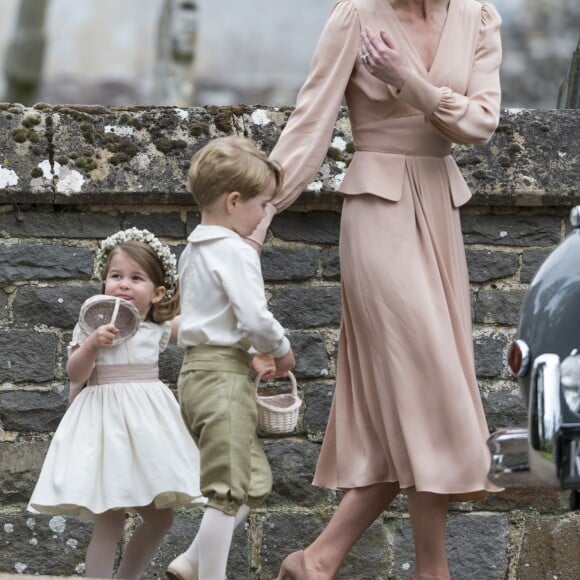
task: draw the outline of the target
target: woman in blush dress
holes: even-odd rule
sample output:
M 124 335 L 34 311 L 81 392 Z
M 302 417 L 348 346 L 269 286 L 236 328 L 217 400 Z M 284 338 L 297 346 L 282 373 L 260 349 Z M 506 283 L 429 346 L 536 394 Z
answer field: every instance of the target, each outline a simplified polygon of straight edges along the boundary
M 356 152 L 339 189 L 344 195 L 340 239 L 342 318 L 335 394 L 313 484 L 346 491 L 338 509 L 321 535 L 306 549 L 289 555 L 282 564 L 279 578 L 333 579 L 353 544 L 402 490 L 407 496 L 416 552 L 415 579 L 449 579 L 445 542 L 445 526 L 449 501 L 471 500 L 500 490 L 488 481 L 489 454 L 486 444 L 488 432 L 474 369 L 468 277 L 458 209 L 472 196 L 450 153 L 452 144 L 486 144 L 499 123 L 500 94 L 499 71 L 501 57 L 500 18 L 493 5 L 472 0 L 339 0 L 334 4 L 313 56 L 310 73 L 297 98 L 296 107 L 270 157 L 285 168 L 284 191 L 268 208 L 268 216 L 250 237 L 259 248 L 273 215 L 285 209 L 299 196 L 324 161 L 342 98 L 346 97 Z

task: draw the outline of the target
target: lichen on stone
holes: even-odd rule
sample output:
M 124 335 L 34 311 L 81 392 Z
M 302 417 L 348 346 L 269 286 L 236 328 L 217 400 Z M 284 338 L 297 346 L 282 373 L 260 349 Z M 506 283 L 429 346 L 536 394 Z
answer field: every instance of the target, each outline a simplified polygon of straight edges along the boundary
M 97 164 L 94 159 L 90 157 L 82 156 L 76 160 L 75 165 L 77 167 L 84 170 L 84 171 L 89 172 L 97 168 Z
M 105 134 L 106 149 L 112 154 L 108 160 L 114 166 L 130 161 L 139 151 L 138 145 L 132 140 L 126 137 L 121 137 L 115 133 L 109 132 Z
M 190 130 L 190 135 L 193 137 L 198 137 L 202 135 L 203 134 L 208 135 L 210 130 L 209 127 L 210 126 L 206 123 L 195 123 L 191 125 Z
M 327 156 L 335 161 L 345 161 L 345 159 L 343 153 L 337 148 L 332 146 L 330 147 L 329 147 L 327 152 Z
M 80 130 L 83 137 L 87 142 L 93 144 L 95 140 L 94 132 L 94 127 L 90 122 L 85 121 L 80 124 Z
M 27 128 L 29 129 L 41 123 L 41 119 L 40 115 L 36 114 L 28 114 L 30 115 L 26 115 L 22 121 L 22 125 Z
M 20 127 L 13 129 L 11 133 L 13 140 L 18 143 L 25 143 L 27 140 L 27 131 L 24 127 Z
M 39 143 L 41 139 L 39 134 L 33 129 L 28 129 L 27 133 L 26 135 L 28 140 L 32 143 Z
M 173 151 L 177 151 L 182 150 L 187 148 L 187 143 L 182 139 L 171 139 L 167 137 L 162 137 L 153 140 L 154 144 L 157 149 L 161 152 L 165 154 L 169 154 Z
M 76 121 L 80 123 L 84 122 L 92 122 L 92 118 L 90 114 L 86 113 L 75 108 L 67 107 L 55 107 L 55 110 L 62 114 L 72 117 Z

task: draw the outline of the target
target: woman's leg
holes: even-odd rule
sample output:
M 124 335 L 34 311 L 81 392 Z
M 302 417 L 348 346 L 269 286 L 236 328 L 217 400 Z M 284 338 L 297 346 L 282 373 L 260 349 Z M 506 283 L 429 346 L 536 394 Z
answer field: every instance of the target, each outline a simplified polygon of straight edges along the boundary
M 399 486 L 395 483 L 382 483 L 360 488 L 354 488 L 347 491 L 333 516 L 324 530 L 304 552 L 304 567 L 307 573 L 307 580 L 326 580 L 334 578 L 342 562 L 351 548 L 364 532 L 374 521 L 392 502 L 399 492 Z M 292 568 L 283 561 L 278 580 L 293 579 L 306 580 L 301 577 L 300 571 L 295 564 Z M 287 558 L 297 560 L 296 553 Z
M 92 536 L 87 550 L 85 562 L 85 574 L 88 577 L 99 578 L 111 578 L 113 573 L 114 561 L 117 545 L 123 531 L 125 516 L 124 510 L 111 510 L 97 515 L 94 521 Z
M 450 580 L 445 543 L 445 530 L 449 500 L 447 495 L 422 492 L 418 492 L 414 489 L 407 490 L 410 517 L 415 546 L 416 564 L 413 580 Z
M 144 507 L 136 508 L 143 521 L 134 532 L 125 550 L 116 577 L 131 580 L 140 578 L 152 559 L 166 534 L 170 530 L 174 517 L 174 510 L 170 508 L 162 509 L 156 509 L 153 504 Z

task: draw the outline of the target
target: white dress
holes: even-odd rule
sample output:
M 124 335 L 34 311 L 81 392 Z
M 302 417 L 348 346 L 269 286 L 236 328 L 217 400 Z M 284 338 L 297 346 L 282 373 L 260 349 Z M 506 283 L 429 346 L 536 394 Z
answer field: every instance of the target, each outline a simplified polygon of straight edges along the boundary
M 142 322 L 138 331 L 128 342 L 99 351 L 93 373 L 86 387 L 76 397 L 61 420 L 49 448 L 28 508 L 42 513 L 76 515 L 88 520 L 108 510 L 146 506 L 153 502 L 157 508 L 186 506 L 204 502 L 199 486 L 199 452 L 184 423 L 175 396 L 157 377 L 158 354 L 167 347 L 171 328 L 169 323 Z M 87 337 L 76 325 L 71 346 L 82 343 Z

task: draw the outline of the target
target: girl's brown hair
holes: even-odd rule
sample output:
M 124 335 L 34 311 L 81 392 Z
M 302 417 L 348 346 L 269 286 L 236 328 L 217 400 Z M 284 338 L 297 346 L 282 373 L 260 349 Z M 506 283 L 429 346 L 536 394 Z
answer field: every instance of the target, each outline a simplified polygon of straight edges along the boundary
M 161 261 L 153 249 L 147 243 L 136 241 L 128 241 L 119 244 L 112 249 L 109 254 L 103 272 L 103 281 L 107 277 L 112 257 L 120 251 L 124 252 L 127 256 L 141 267 L 153 283 L 155 287 L 161 286 L 165 287 L 165 273 Z M 179 292 L 178 283 L 176 282 L 173 294 L 168 298 L 167 293 L 160 302 L 153 304 L 148 313 L 146 319 L 157 323 L 161 323 L 172 319 L 179 314 Z

